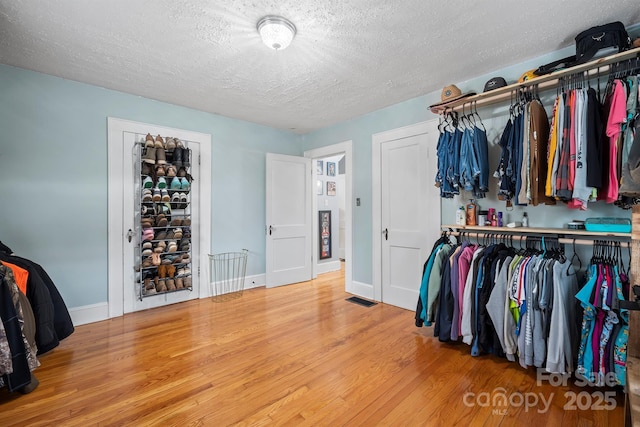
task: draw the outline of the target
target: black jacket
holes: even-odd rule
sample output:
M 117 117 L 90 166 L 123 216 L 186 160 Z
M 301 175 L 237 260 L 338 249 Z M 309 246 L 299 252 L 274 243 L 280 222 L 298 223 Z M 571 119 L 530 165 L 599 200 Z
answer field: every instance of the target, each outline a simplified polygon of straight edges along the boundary
M 36 322 L 36 341 L 38 349 L 38 355 L 46 353 L 59 345 L 59 341 L 74 333 L 74 327 L 66 305 L 51 279 L 41 266 L 32 261 L 0 252 L 0 260 L 9 262 L 27 270 L 29 274 L 27 285 L 27 294 Z

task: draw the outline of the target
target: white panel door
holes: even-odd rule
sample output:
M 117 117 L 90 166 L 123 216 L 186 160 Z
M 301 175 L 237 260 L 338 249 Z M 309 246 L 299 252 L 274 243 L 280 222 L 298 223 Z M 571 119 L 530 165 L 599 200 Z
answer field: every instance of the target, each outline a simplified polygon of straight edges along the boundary
M 382 264 L 382 301 L 403 308 L 415 310 L 421 278 L 423 264 L 434 238 L 429 231 L 434 229 L 434 221 L 439 227 L 440 217 L 440 206 L 438 196 L 429 180 L 431 173 L 429 152 L 435 153 L 436 144 L 430 145 L 428 134 L 420 134 L 381 143 L 381 186 Z
M 300 157 L 267 153 L 266 180 L 266 287 L 272 287 L 310 280 L 312 272 L 311 229 L 311 196 L 312 192 L 311 183 L 311 159 Z
M 157 307 L 201 297 L 208 296 L 209 292 L 205 281 L 200 280 L 201 266 L 207 266 L 208 252 L 211 245 L 210 234 L 210 187 L 210 154 L 211 136 L 207 134 L 114 118 L 108 118 L 109 160 L 109 230 L 108 234 L 109 250 L 109 317 L 120 316 L 125 313 Z M 140 224 L 140 214 L 137 206 L 140 199 L 140 175 L 139 144 L 148 132 L 154 135 L 174 136 L 185 142 L 192 151 L 190 174 L 194 177 L 191 187 L 191 268 L 192 290 L 180 291 L 140 297 L 139 262 L 140 237 L 136 231 L 136 224 Z

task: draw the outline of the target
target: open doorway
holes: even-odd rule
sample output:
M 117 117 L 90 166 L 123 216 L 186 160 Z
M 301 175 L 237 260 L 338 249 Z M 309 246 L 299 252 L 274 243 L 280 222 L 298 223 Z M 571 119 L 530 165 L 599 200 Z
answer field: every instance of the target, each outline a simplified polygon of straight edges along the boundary
M 316 182 L 316 214 L 318 218 L 318 247 L 317 274 L 340 270 L 340 261 L 345 259 L 345 185 L 345 155 L 341 154 L 314 159 L 317 177 Z
M 346 141 L 341 143 L 306 151 L 303 156 L 314 160 L 313 177 L 315 195 L 312 199 L 312 225 L 313 259 L 312 275 L 315 279 L 318 274 L 341 269 L 341 260 L 344 260 L 345 282 L 345 291 L 354 293 L 352 282 L 352 182 L 352 141 Z M 321 223 L 324 218 L 325 224 Z

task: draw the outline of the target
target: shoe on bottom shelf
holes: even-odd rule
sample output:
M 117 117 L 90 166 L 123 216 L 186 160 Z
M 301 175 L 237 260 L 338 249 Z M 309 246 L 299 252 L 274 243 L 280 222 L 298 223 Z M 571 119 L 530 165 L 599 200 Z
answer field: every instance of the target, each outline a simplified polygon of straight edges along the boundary
M 172 291 L 176 290 L 176 285 L 174 279 L 168 278 L 166 280 L 167 291 Z
M 143 289 L 143 295 L 152 295 L 157 294 L 155 287 L 153 287 L 149 289 Z
M 157 284 L 156 286 L 156 290 L 158 293 L 167 291 L 166 280 L 167 279 L 159 279 Z

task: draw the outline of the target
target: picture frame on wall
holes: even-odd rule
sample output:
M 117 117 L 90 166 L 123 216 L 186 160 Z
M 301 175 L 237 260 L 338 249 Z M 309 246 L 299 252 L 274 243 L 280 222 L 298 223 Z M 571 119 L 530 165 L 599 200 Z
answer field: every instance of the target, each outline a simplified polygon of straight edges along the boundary
M 331 210 L 323 210 L 318 212 L 319 216 L 318 227 L 319 225 L 319 259 L 324 259 L 331 258 Z
M 327 176 L 335 176 L 336 174 L 336 164 L 333 162 L 327 162 Z
M 323 195 L 323 181 L 321 180 L 317 180 L 317 195 Z
M 326 195 L 329 196 L 335 196 L 336 194 L 336 182 L 332 181 L 327 181 L 327 186 Z
M 324 163 L 324 161 L 322 160 L 318 160 L 316 161 L 317 169 L 317 175 L 323 175 Z

